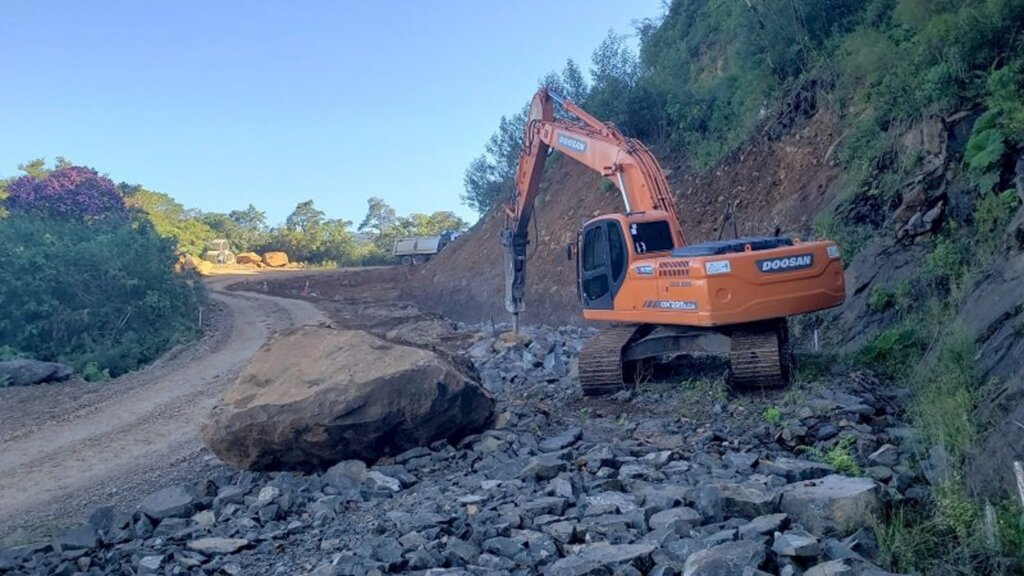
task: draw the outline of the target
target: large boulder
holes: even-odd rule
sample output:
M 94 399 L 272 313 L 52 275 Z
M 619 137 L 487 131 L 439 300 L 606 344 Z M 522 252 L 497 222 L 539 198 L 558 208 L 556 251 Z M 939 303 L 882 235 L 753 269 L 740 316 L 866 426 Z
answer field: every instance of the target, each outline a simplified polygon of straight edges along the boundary
M 7 385 L 16 386 L 32 385 L 47 382 L 67 380 L 74 372 L 68 365 L 52 362 L 46 362 L 28 359 L 16 359 L 14 360 L 0 362 L 0 386 Z
M 257 254 L 253 252 L 241 252 L 236 257 L 236 263 L 243 265 L 260 265 L 262 262 L 262 258 Z
M 393 344 L 361 331 L 343 331 L 317 326 L 305 326 L 282 331 L 263 347 L 225 395 L 201 430 L 208 447 L 225 461 L 241 468 L 264 470 L 286 469 L 319 470 L 345 459 L 373 460 L 444 439 L 455 441 L 483 428 L 490 421 L 494 402 L 485 390 L 459 367 L 431 351 Z
M 873 526 L 881 514 L 881 486 L 872 479 L 837 475 L 830 475 L 818 480 L 794 483 L 782 488 L 780 503 L 781 510 L 812 533 L 819 536 L 846 536 L 860 529 Z
M 263 255 L 263 261 L 267 266 L 274 267 L 281 267 L 286 266 L 289 262 L 288 255 L 283 252 L 268 252 Z

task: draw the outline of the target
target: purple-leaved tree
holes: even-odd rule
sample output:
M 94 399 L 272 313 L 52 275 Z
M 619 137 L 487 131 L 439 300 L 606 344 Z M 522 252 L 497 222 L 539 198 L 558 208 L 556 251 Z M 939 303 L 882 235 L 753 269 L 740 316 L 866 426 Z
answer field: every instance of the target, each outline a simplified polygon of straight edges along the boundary
M 129 213 L 122 197 L 111 180 L 100 175 L 91 168 L 79 166 L 70 166 L 57 169 L 40 179 L 27 175 L 14 180 L 7 188 L 8 196 L 5 202 L 9 212 L 48 217 L 64 218 L 82 221 L 128 221 Z

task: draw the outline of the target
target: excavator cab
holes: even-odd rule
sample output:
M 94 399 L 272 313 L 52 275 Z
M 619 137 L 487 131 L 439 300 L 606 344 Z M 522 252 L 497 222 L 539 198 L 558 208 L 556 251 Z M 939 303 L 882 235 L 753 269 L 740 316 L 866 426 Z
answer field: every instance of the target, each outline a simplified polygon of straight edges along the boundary
M 577 272 L 581 302 L 586 310 L 614 310 L 614 301 L 627 275 L 628 267 L 633 260 L 669 255 L 675 248 L 672 229 L 667 219 L 659 212 L 623 215 L 615 214 L 592 220 L 585 224 L 579 237 Z

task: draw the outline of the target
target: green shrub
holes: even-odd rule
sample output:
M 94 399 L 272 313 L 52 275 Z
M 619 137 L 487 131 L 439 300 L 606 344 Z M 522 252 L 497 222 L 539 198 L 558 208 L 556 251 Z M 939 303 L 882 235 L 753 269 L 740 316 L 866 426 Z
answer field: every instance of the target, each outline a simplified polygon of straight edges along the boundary
M 979 507 L 967 494 L 966 489 L 956 475 L 939 483 L 935 488 L 933 492 L 936 520 L 956 536 L 957 541 L 967 544 L 972 547 L 977 546 L 976 540 L 980 537 L 979 523 L 981 515 Z
M 813 447 L 802 447 L 802 451 L 806 452 L 815 460 L 833 467 L 838 472 L 850 476 L 861 476 L 863 473 L 851 449 L 854 443 L 853 437 L 843 437 L 827 450 L 823 450 Z
M 14 214 L 0 222 L 0 296 L 6 311 L 0 318 L 0 342 L 22 354 L 39 359 L 66 362 L 91 379 L 117 376 L 145 364 L 174 345 L 193 339 L 200 333 L 197 318 L 203 287 L 171 271 L 176 259 L 172 242 L 158 236 L 144 218 L 132 224 L 86 223 Z
M 868 298 L 868 307 L 870 311 L 877 313 L 892 309 L 902 313 L 907 311 L 912 303 L 911 298 L 911 291 L 909 282 L 902 280 L 891 290 L 880 287 L 873 287 Z
M 24 357 L 24 354 L 13 348 L 7 345 L 0 345 L 0 361 L 5 361 L 12 360 Z
M 926 342 L 919 329 L 909 322 L 905 322 L 888 329 L 876 335 L 858 351 L 856 358 L 859 363 L 868 367 L 878 369 L 889 377 L 899 378 L 908 376 L 915 365 L 919 362 L 926 347 Z
M 849 265 L 856 254 L 860 252 L 873 236 L 873 230 L 869 227 L 855 223 L 848 215 L 825 211 L 818 214 L 813 221 L 812 226 L 816 237 L 834 241 L 841 248 L 841 257 L 844 265 Z
M 821 352 L 823 353 L 805 353 L 797 354 L 795 363 L 796 371 L 796 381 L 805 383 L 818 381 L 833 373 L 836 369 L 844 367 L 848 364 L 849 358 L 839 354 Z
M 910 411 L 914 426 L 919 430 L 930 445 L 938 445 L 943 447 L 951 460 L 957 464 L 966 454 L 975 438 L 976 430 L 970 416 L 982 385 L 975 373 L 975 346 L 973 340 L 961 330 L 954 330 L 946 335 L 938 344 L 935 360 L 919 372 L 912 382 L 915 393 Z
M 892 302 L 892 294 L 883 288 L 877 287 L 873 287 L 869 295 L 868 302 L 868 306 L 869 310 L 876 313 L 884 311 L 889 308 Z
M 111 377 L 108 369 L 100 369 L 96 362 L 88 362 L 80 369 L 80 376 L 85 380 L 91 382 L 103 382 L 109 380 Z
M 1002 553 L 1013 560 L 1019 565 L 1024 566 L 1024 512 L 1019 501 L 1011 500 L 1004 503 L 997 508 L 997 527 Z
M 782 421 L 781 412 L 779 408 L 774 406 L 765 409 L 762 414 L 762 418 L 767 424 L 774 425 L 779 425 Z
M 1024 90 L 1024 75 L 1022 71 L 1024 64 L 1019 60 L 1010 65 L 994 70 L 989 75 L 986 82 L 987 96 L 985 100 L 989 109 L 998 111 L 999 115 L 997 120 L 1003 132 L 1011 142 L 1020 145 L 1024 139 Z
M 964 237 L 963 229 L 953 223 L 948 223 L 940 234 L 931 239 L 931 250 L 926 256 L 923 267 L 924 275 L 940 297 L 949 297 L 951 305 L 958 302 L 966 286 L 969 275 L 976 263 L 972 253 L 971 241 Z
M 975 232 L 974 237 L 975 253 L 980 264 L 988 263 L 1002 246 L 1005 229 L 1012 219 L 1020 203 L 1016 190 L 1008 190 L 998 194 L 989 193 L 983 194 L 976 204 L 973 214 Z
M 900 507 L 895 510 L 874 528 L 880 551 L 879 558 L 880 564 L 900 573 L 919 572 L 932 563 L 944 539 L 937 523 L 923 516 L 916 510 Z M 948 540 L 945 547 L 950 547 Z

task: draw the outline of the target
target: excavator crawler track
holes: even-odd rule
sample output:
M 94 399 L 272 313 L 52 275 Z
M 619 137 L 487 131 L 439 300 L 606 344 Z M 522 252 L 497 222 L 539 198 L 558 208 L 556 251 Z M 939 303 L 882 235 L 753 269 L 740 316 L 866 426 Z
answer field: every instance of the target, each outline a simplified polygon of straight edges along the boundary
M 754 389 L 780 387 L 788 384 L 793 366 L 793 360 L 789 342 L 787 322 L 779 321 L 754 324 L 735 329 L 731 335 L 731 340 L 729 381 L 732 386 L 739 389 Z
M 598 396 L 612 394 L 629 387 L 624 381 L 622 351 L 640 327 L 639 325 L 627 325 L 602 329 L 583 346 L 578 358 L 579 379 L 584 396 Z

